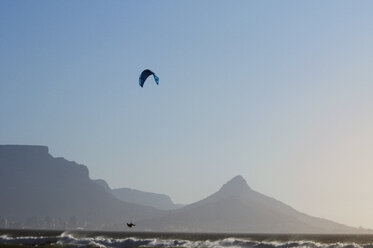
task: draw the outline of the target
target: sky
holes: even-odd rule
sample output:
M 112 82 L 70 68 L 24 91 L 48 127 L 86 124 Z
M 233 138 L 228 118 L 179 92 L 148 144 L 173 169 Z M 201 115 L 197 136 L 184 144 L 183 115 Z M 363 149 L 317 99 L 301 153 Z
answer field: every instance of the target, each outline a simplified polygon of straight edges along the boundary
M 373 1 L 306 1 L 94 1 L 37 1 L 1 0 L 0 6 L 0 144 L 48 145 L 51 155 L 82 163 L 89 168 L 91 178 L 103 178 L 113 188 L 128 187 L 146 191 L 167 194 L 177 203 L 191 203 L 217 191 L 223 184 L 236 175 L 242 175 L 253 189 L 282 201 L 303 212 L 353 226 L 373 227 L 373 127 Z M 150 78 L 141 89 L 138 84 L 139 73 L 146 68 L 155 71 L 161 80 L 158 86 Z

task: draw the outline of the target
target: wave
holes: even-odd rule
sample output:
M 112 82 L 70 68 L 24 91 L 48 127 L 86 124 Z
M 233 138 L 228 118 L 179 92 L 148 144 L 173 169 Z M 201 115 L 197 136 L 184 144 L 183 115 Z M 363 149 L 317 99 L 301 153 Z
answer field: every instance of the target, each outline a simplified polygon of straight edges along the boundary
M 76 236 L 68 232 L 65 232 L 60 235 L 47 237 L 42 236 L 36 237 L 31 236 L 19 237 L 14 237 L 6 235 L 0 236 L 0 244 L 35 245 L 54 244 L 64 246 L 81 248 L 90 247 L 110 248 L 131 247 L 184 247 L 188 248 L 201 247 L 227 248 L 225 247 L 246 248 L 329 248 L 373 248 L 373 243 L 364 244 L 352 243 L 322 243 L 304 240 L 298 241 L 289 241 L 285 242 L 275 241 L 265 242 L 267 241 L 258 241 L 247 239 L 241 239 L 233 237 L 216 240 L 194 240 L 172 239 L 146 238 L 127 237 L 122 239 L 118 238 L 113 238 L 101 236 L 91 237 L 82 237 Z
M 57 237 L 53 237 L 33 236 L 28 236 L 14 237 L 6 235 L 1 235 L 0 238 L 0 244 L 7 244 L 26 245 L 42 245 L 47 244 L 54 243 L 58 241 L 58 239 Z

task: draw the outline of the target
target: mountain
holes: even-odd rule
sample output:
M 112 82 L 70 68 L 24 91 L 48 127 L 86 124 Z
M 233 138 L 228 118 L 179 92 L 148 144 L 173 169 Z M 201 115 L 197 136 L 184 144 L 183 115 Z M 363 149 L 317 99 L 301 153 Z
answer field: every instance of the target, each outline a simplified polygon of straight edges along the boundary
M 357 230 L 347 226 L 323 219 L 314 217 L 304 214 L 277 200 L 259 193 L 251 189 L 242 176 L 236 176 L 228 182 L 217 192 L 202 200 L 179 209 L 171 211 L 164 216 L 139 223 L 146 230 L 185 232 L 227 232 L 250 233 L 346 233 L 357 232 Z
M 0 222 L 4 227 L 57 228 L 75 228 L 79 226 L 92 229 L 114 229 L 123 228 L 123 222 L 130 220 L 140 220 L 158 217 L 165 212 L 155 208 L 123 202 L 117 199 L 109 192 L 89 178 L 89 173 L 87 167 L 65 159 L 52 157 L 48 151 L 48 146 L 0 145 Z
M 168 210 L 180 208 L 185 205 L 179 204 L 174 204 L 171 199 L 168 195 L 155 193 L 146 192 L 134 189 L 126 188 L 111 189 L 106 181 L 102 179 L 94 179 L 93 181 L 97 184 L 104 188 L 108 192 L 109 192 L 113 195 L 118 199 L 124 202 L 132 203 L 145 206 L 148 206 L 163 210 Z
M 121 189 L 111 190 L 104 180 L 91 180 L 86 166 L 65 159 L 50 156 L 47 146 L 0 145 L 0 228 L 29 228 L 72 229 L 80 227 L 90 229 L 123 230 L 125 221 L 136 221 L 136 231 L 203 232 L 269 233 L 357 233 L 359 230 L 324 219 L 313 217 L 300 212 L 277 200 L 259 193 L 250 188 L 242 176 L 237 176 L 222 186 L 220 190 L 204 199 L 177 209 L 169 210 L 162 210 L 144 205 L 155 205 L 159 208 L 166 208 L 172 206 L 172 201 L 165 195 L 150 193 L 127 189 Z M 116 198 L 113 194 L 122 197 L 122 201 Z
M 169 196 L 164 194 L 161 194 L 146 192 L 134 189 L 126 188 L 117 188 L 119 189 L 114 189 L 111 191 L 114 196 L 123 201 L 132 203 L 145 206 L 151 206 L 159 209 L 166 210 L 176 209 L 182 207 L 182 205 L 178 204 L 174 204 Z

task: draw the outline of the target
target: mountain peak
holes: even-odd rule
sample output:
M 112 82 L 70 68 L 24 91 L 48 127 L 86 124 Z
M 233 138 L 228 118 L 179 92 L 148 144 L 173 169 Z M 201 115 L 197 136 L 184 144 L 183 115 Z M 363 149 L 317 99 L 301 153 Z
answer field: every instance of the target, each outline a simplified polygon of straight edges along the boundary
M 236 183 L 243 184 L 247 184 L 246 180 L 240 175 L 238 175 L 234 177 L 229 181 L 228 180 L 227 184 L 230 183 Z
M 237 194 L 245 193 L 251 191 L 251 189 L 248 185 L 246 181 L 242 176 L 238 175 L 239 176 L 236 176 L 223 185 L 220 191 L 223 193 L 238 195 Z

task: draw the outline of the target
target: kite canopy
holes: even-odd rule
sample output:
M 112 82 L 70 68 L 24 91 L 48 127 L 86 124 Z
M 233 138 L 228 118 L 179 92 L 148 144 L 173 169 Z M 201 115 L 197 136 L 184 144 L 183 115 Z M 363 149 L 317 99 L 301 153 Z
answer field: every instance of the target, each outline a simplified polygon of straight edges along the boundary
M 157 85 L 158 85 L 159 81 L 159 77 L 158 76 L 157 77 L 155 73 L 148 69 L 144 70 L 140 75 L 139 80 L 139 84 L 142 88 L 147 78 L 151 75 L 155 76 L 154 77 L 154 79 Z

